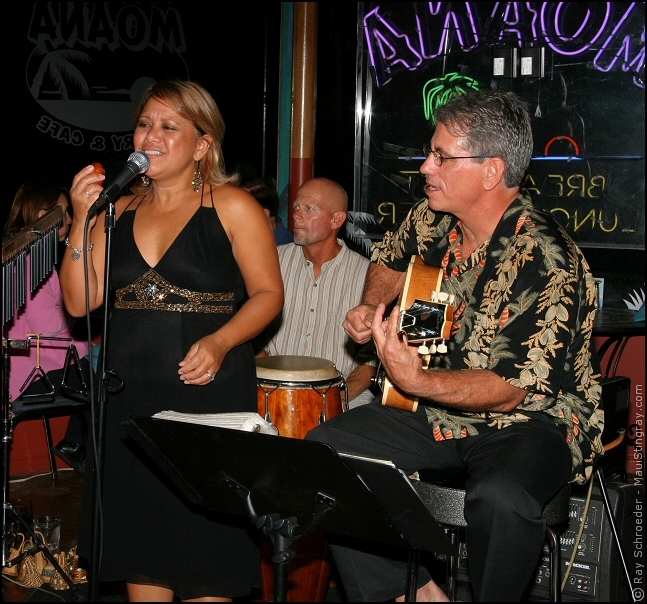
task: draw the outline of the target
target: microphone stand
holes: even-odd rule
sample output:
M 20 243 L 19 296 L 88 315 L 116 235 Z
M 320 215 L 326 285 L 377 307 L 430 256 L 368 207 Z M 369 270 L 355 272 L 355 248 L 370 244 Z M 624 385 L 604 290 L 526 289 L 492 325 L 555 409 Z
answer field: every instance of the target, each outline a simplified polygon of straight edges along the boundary
M 114 371 L 105 369 L 108 356 L 108 332 L 111 277 L 111 260 L 112 236 L 116 223 L 116 208 L 115 199 L 132 178 L 147 171 L 150 165 L 149 159 L 144 153 L 135 152 L 130 154 L 127 164 L 110 185 L 106 186 L 91 208 L 86 218 L 84 238 L 85 243 L 89 221 L 99 210 L 105 201 L 106 209 L 105 225 L 106 237 L 103 312 L 102 351 L 100 358 L 99 377 L 97 381 L 98 393 L 95 401 L 93 385 L 94 380 L 90 380 L 94 455 L 93 474 L 92 472 L 93 490 L 92 525 L 90 564 L 88 583 L 89 601 L 98 601 L 98 587 L 101 563 L 102 543 L 102 493 L 106 407 L 108 394 L 119 392 L 123 387 L 123 383 Z M 111 376 L 116 377 L 122 383 L 117 387 L 110 390 L 109 381 Z M 87 277 L 88 267 L 88 258 L 85 252 L 84 259 Z M 87 313 L 89 320 L 89 303 L 86 303 Z M 89 370 L 92 372 L 92 362 Z
M 111 280 L 111 260 L 112 236 L 116 224 L 115 201 L 108 201 L 106 208 L 105 226 L 106 232 L 102 341 L 102 347 L 97 382 L 98 386 L 96 396 L 91 396 L 92 422 L 94 433 L 94 463 L 92 476 L 93 486 L 92 528 L 88 580 L 88 602 L 99 602 L 98 592 L 102 547 L 102 495 L 105 428 L 107 398 L 108 392 L 115 392 L 120 389 L 110 391 L 109 381 L 114 372 L 106 369 L 106 362 L 108 355 L 109 333 L 108 329 L 109 317 L 109 307 Z M 86 263 L 88 254 L 84 254 Z

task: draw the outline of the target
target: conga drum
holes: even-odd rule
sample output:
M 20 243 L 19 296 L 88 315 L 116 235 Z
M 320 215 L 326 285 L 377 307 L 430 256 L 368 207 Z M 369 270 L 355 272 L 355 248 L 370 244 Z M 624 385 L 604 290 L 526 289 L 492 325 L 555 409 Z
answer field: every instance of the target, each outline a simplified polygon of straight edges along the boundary
M 347 410 L 347 387 L 344 379 L 331 361 L 322 358 L 287 355 L 260 358 L 256 360 L 258 403 L 258 413 L 278 429 L 280 436 L 303 439 L 309 431 L 320 423 Z M 288 601 L 303 602 L 324 602 L 331 576 L 331 557 L 325 534 L 321 531 L 314 531 L 295 540 L 291 546 L 295 554 L 288 567 Z M 270 561 L 275 552 L 270 538 L 263 533 L 261 540 L 261 559 L 263 579 L 263 601 L 274 601 L 274 581 L 275 565 Z

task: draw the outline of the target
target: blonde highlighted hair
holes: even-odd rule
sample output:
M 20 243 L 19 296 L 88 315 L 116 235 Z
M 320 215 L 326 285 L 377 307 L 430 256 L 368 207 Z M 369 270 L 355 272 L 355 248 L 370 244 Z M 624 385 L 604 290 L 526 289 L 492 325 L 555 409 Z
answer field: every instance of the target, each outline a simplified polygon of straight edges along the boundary
M 137 108 L 134 118 L 134 128 L 138 125 L 139 119 L 148 101 L 154 98 L 168 106 L 193 124 L 196 130 L 196 137 L 208 135 L 212 138 L 212 142 L 200 163 L 200 170 L 205 184 L 218 185 L 229 183 L 238 185 L 240 179 L 238 174 L 230 174 L 226 172 L 222 148 L 222 142 L 224 137 L 225 125 L 222 115 L 215 101 L 209 92 L 199 84 L 191 81 L 179 80 L 157 82 L 150 86 L 145 92 Z M 151 187 L 138 180 L 131 188 L 135 193 L 143 194 Z

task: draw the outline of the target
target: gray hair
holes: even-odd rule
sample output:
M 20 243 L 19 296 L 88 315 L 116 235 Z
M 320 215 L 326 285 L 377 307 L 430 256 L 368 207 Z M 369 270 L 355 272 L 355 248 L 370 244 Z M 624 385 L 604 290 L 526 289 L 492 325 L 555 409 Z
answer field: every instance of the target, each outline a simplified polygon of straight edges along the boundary
M 527 105 L 516 93 L 485 90 L 471 91 L 454 97 L 445 105 L 436 110 L 437 123 L 443 123 L 453 135 L 466 137 L 465 149 L 473 155 L 498 157 L 505 162 L 504 184 L 511 189 L 521 184 L 532 156 L 533 142 L 530 117 Z

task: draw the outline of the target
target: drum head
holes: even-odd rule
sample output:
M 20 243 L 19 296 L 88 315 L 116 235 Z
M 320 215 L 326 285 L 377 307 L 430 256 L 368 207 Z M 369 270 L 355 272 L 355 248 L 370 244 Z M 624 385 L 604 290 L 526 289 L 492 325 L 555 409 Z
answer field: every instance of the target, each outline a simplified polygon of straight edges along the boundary
M 291 355 L 278 355 L 256 359 L 256 366 L 257 378 L 270 381 L 281 382 L 305 383 L 328 381 L 338 379 L 340 375 L 333 362 L 323 358 Z

